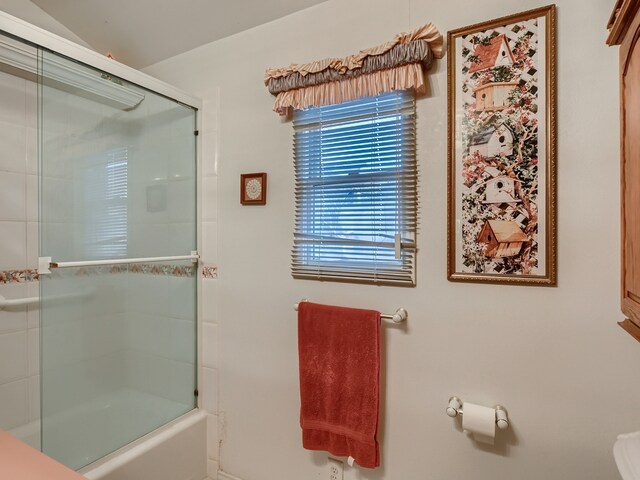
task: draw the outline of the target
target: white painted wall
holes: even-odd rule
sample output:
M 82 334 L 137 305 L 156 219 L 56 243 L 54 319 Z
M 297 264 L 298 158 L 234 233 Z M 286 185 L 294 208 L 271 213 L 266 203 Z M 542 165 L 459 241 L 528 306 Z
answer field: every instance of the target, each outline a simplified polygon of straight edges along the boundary
M 418 102 L 418 135 L 421 205 L 417 287 L 412 289 L 324 283 L 291 279 L 289 271 L 293 209 L 292 125 L 271 112 L 272 100 L 262 82 L 265 68 L 352 53 L 388 40 L 395 34 L 431 20 L 443 31 L 542 5 L 534 0 L 468 2 L 460 0 L 332 0 L 313 8 L 202 47 L 148 68 L 147 72 L 194 93 L 219 87 L 218 203 L 219 401 L 222 440 L 221 469 L 245 480 L 325 478 L 326 455 L 302 450 L 298 415 L 296 315 L 291 306 L 303 297 L 322 302 L 391 311 L 402 305 L 411 313 L 407 329 L 385 329 L 385 382 L 382 421 L 382 467 L 374 471 L 347 469 L 344 478 L 405 480 L 424 479 L 618 479 L 610 449 L 617 433 L 640 429 L 640 387 L 637 382 L 640 346 L 614 323 L 619 320 L 618 123 L 618 49 L 605 47 L 605 27 L 613 1 L 558 0 L 558 109 L 559 286 L 555 288 L 512 287 L 448 283 L 446 279 L 446 58 L 431 69 L 429 94 Z M 494 448 L 480 448 L 472 443 L 443 412 L 452 393 L 477 403 L 506 405 L 513 425 Z M 267 207 L 242 207 L 239 203 L 239 173 L 265 171 L 270 175 Z M 205 154 L 204 163 L 214 163 L 214 154 Z
M 92 47 L 65 26 L 29 0 L 0 0 L 0 10 L 30 23 L 88 48 Z

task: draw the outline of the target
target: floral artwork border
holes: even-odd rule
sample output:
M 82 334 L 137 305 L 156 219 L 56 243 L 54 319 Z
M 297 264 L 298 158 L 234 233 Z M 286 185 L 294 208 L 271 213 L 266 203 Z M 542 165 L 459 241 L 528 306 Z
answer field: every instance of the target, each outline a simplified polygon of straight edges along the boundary
M 500 283 L 523 285 L 556 286 L 556 89 L 555 4 L 544 7 L 453 30 L 448 32 L 448 278 L 452 281 Z

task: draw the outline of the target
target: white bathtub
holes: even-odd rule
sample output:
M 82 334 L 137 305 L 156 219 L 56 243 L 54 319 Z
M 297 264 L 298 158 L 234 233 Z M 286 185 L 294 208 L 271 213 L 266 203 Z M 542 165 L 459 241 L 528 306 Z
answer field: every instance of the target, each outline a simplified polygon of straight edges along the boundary
M 81 469 L 80 473 L 90 480 L 206 480 L 206 438 L 207 413 L 203 411 L 195 409 L 118 450 Z M 24 426 L 14 429 L 10 433 L 21 440 L 38 449 L 40 448 L 40 422 L 33 422 Z
M 207 416 L 206 412 L 195 409 L 145 436 L 85 467 L 79 471 L 89 480 L 206 480 L 206 434 Z

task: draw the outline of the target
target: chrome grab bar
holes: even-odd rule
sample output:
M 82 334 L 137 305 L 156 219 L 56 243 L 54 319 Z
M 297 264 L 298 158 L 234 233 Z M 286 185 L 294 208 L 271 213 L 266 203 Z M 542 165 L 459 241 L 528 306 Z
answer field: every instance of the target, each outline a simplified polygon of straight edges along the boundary
M 30 297 L 15 299 L 7 299 L 3 296 L 0 295 L 0 309 L 7 307 L 21 306 L 26 305 L 34 304 L 39 302 L 39 297 Z
M 11 307 L 21 306 L 41 303 L 41 297 L 29 297 L 17 299 L 7 299 L 0 295 L 0 309 Z M 63 301 L 73 300 L 81 298 L 86 298 L 95 295 L 95 291 L 89 291 L 91 292 L 73 293 L 48 297 L 48 296 L 43 297 L 45 302 L 54 301 L 58 302 Z

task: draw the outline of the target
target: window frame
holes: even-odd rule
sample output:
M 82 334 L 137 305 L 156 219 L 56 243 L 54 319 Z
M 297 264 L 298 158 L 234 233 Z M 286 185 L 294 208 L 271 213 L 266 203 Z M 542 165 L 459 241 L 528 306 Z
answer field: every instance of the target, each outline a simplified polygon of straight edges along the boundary
M 294 278 L 405 286 L 415 286 L 417 215 L 417 179 L 415 93 L 411 90 L 386 93 L 336 105 L 314 107 L 294 113 L 294 166 L 296 178 L 296 215 L 291 269 Z M 344 221 L 336 220 L 332 225 L 328 220 L 332 212 Z M 351 205 L 338 195 L 351 196 Z M 345 232 L 350 222 L 356 232 Z M 359 205 L 355 199 L 358 195 L 363 199 Z M 340 245 L 345 250 L 340 259 Z M 367 198 L 372 206 L 367 209 Z M 366 260 L 357 261 L 358 256 Z

